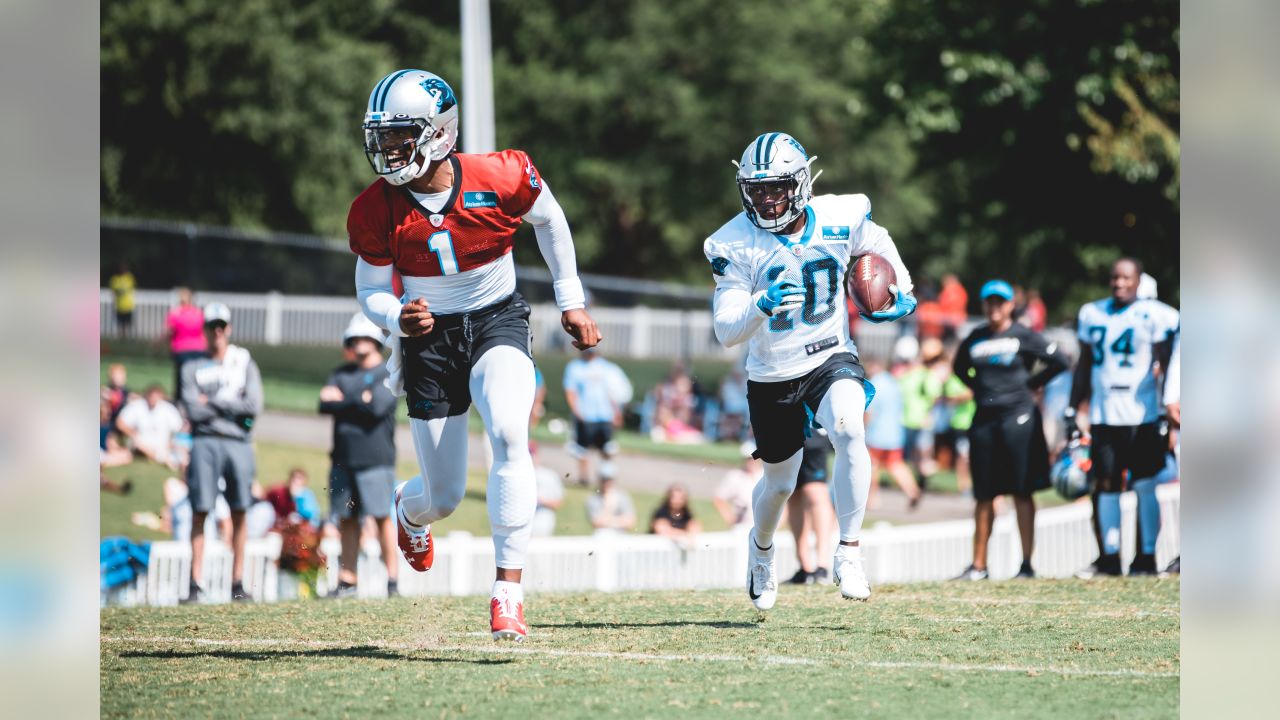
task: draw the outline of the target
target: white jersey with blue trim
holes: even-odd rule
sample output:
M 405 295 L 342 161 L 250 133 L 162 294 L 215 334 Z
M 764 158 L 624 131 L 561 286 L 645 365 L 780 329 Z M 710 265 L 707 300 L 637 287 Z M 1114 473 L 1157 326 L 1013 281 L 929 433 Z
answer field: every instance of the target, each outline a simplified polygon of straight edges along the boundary
M 870 201 L 864 194 L 814 196 L 806 206 L 804 228 L 793 236 L 776 235 L 752 225 L 744 211 L 707 238 L 703 249 L 710 263 L 719 292 L 735 288 L 753 295 L 767 288 L 780 277 L 789 278 L 806 289 L 803 307 L 766 318 L 749 339 L 746 369 L 749 379 L 759 382 L 776 382 L 801 377 L 819 366 L 833 353 L 858 351 L 849 335 L 844 278 L 851 259 L 871 252 L 881 255 L 893 265 L 901 291 L 910 292 L 912 281 L 888 232 L 872 221 Z
M 1153 367 L 1156 360 L 1154 346 L 1174 339 L 1179 329 L 1179 311 L 1155 299 L 1140 299 L 1119 308 L 1108 298 L 1084 305 L 1078 315 L 1078 338 L 1081 344 L 1081 362 L 1092 362 L 1090 405 L 1090 424 L 1113 426 L 1136 426 L 1157 421 L 1161 413 L 1161 399 Z

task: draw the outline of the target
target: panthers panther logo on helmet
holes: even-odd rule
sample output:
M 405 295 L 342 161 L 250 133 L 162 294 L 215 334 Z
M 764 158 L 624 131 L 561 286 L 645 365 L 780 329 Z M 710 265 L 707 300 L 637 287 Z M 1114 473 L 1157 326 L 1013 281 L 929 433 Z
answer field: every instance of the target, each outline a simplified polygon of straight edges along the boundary
M 817 158 L 808 157 L 802 145 L 789 134 L 778 132 L 768 132 L 759 136 L 746 147 L 740 160 L 734 162 L 738 169 L 736 178 L 744 210 L 749 220 L 759 228 L 772 232 L 781 232 L 802 214 L 812 197 L 812 184 L 822 172 L 811 174 L 810 166 Z
M 455 148 L 458 132 L 458 105 L 451 87 L 441 78 L 430 72 L 412 69 L 402 69 L 387 75 L 374 88 L 369 98 L 363 125 L 366 155 L 374 172 L 396 185 L 402 185 L 422 175 L 432 162 L 443 160 Z

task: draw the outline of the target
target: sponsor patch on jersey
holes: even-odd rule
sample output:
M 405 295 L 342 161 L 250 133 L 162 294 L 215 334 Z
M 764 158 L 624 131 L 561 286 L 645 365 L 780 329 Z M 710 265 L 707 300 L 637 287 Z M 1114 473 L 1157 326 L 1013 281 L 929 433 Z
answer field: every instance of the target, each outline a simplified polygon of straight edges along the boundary
M 491 191 L 472 191 L 463 193 L 463 205 L 465 209 L 489 207 L 498 207 L 498 193 Z
M 839 344 L 838 337 L 831 336 L 805 345 L 805 350 L 808 355 L 812 355 L 829 348 L 834 347 Z
M 725 271 L 729 263 L 728 258 L 716 257 L 711 260 L 712 271 L 716 275 L 721 276 L 725 276 Z
M 850 227 L 846 225 L 838 226 L 822 226 L 822 239 L 825 241 L 846 241 L 850 239 Z

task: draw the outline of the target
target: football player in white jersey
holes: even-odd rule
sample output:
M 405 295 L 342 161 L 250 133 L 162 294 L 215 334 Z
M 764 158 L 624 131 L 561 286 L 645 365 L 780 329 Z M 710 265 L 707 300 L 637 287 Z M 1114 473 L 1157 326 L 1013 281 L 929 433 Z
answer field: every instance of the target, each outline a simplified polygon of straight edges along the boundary
M 716 282 L 713 317 L 716 336 L 727 347 L 747 342 L 748 402 L 757 447 L 754 456 L 764 461 L 764 474 L 753 494 L 754 527 L 749 537 L 748 593 L 756 608 L 768 611 L 777 599 L 774 537 L 784 505 L 796 485 L 804 441 L 814 423 L 826 429 L 837 456 L 831 480 L 840 534 L 833 565 L 833 578 L 846 598 L 866 600 L 870 594 L 858 545 L 870 484 L 870 461 L 864 438 L 863 413 L 874 395 L 847 329 L 844 277 L 852 259 L 867 253 L 878 253 L 890 262 L 896 271 L 895 304 L 889 309 L 864 318 L 871 322 L 893 321 L 915 311 L 910 277 L 887 231 L 872 221 L 870 202 L 865 195 L 812 195 L 812 161 L 794 137 L 771 131 L 750 142 L 736 166 L 743 211 L 706 239 L 704 249 Z
M 1162 395 L 1156 368 L 1167 369 L 1173 342 L 1179 331 L 1179 311 L 1153 298 L 1142 298 L 1139 291 L 1142 265 L 1136 258 L 1123 258 L 1115 262 L 1111 271 L 1111 297 L 1084 305 L 1078 315 L 1078 336 L 1082 350 L 1077 364 L 1066 421 L 1069 431 L 1076 431 L 1079 416 L 1087 414 L 1091 444 L 1094 520 L 1100 551 L 1097 561 L 1076 575 L 1084 579 L 1099 574 L 1122 575 L 1120 556 L 1120 494 L 1125 490 L 1126 472 L 1129 488 L 1137 493 L 1140 546 L 1128 573 L 1132 575 L 1156 575 L 1154 552 L 1160 524 L 1160 509 L 1155 493 L 1156 475 L 1164 466 L 1168 443 L 1166 424 L 1162 420 Z

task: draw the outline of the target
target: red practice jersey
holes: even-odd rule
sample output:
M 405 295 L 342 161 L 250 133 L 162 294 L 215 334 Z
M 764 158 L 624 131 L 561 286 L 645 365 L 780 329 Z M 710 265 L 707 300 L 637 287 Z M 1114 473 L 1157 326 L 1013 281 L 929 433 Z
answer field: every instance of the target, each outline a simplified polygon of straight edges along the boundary
M 448 157 L 454 172 L 454 185 L 439 215 L 440 225 L 433 224 L 430 214 L 404 186 L 396 187 L 380 177 L 354 200 L 349 213 L 347 225 L 351 250 L 372 265 L 385 266 L 392 263 L 399 274 L 408 277 L 429 277 L 451 275 L 482 267 L 511 252 L 515 232 L 541 192 L 542 183 L 527 154 L 517 149 L 487 154 L 453 154 Z

